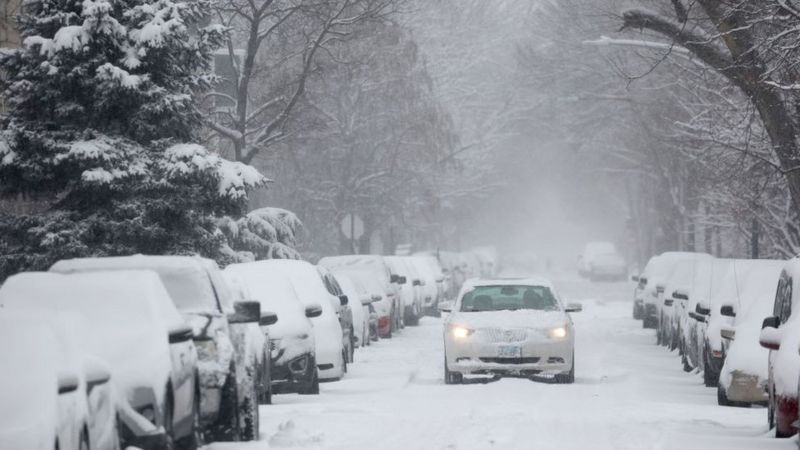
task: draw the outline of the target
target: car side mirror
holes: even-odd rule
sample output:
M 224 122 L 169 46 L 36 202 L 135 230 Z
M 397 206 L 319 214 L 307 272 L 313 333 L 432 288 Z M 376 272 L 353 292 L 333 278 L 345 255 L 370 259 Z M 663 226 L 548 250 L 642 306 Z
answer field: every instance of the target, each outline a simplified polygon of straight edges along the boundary
M 582 304 L 578 303 L 568 303 L 565 308 L 565 312 L 569 313 L 576 312 L 581 312 L 582 310 Z
M 733 306 L 731 305 L 725 305 L 720 308 L 720 313 L 722 316 L 731 317 L 736 317 L 736 313 Z
M 664 301 L 664 305 L 667 306 L 672 306 L 674 302 L 674 299 L 670 298 L 666 298 Z
M 318 317 L 322 315 L 322 310 L 321 306 L 317 305 L 310 305 L 305 308 L 305 313 L 306 317 L 310 318 L 314 318 Z
M 704 323 L 706 322 L 706 317 L 703 315 L 699 314 L 694 311 L 690 311 L 688 314 L 691 318 L 699 322 Z
M 710 314 L 710 309 L 698 303 L 695 308 L 695 312 L 700 315 L 706 316 Z
M 656 285 L 656 293 L 658 294 L 662 294 L 665 290 L 665 286 L 663 285 Z
M 347 295 L 341 295 L 339 296 L 338 296 L 340 303 L 341 306 L 345 306 L 348 305 L 349 301 L 349 299 Z
M 407 283 L 407 278 L 404 276 L 399 276 L 398 279 L 398 284 L 403 285 Z
M 374 302 L 374 301 L 373 297 L 362 297 L 361 300 L 361 305 L 364 306 L 365 306 L 369 305 Z
M 87 358 L 84 364 L 84 371 L 86 378 L 87 388 L 87 395 L 96 387 L 107 383 L 111 378 L 111 373 L 109 368 L 101 361 L 94 358 Z
M 390 277 L 390 282 L 393 283 L 399 283 L 400 277 L 399 275 L 393 274 Z
M 780 320 L 779 317 L 775 316 L 772 316 L 765 318 L 762 323 L 762 330 L 766 328 L 779 328 L 780 324 Z
M 632 275 L 631 277 L 631 281 L 635 282 L 639 282 L 640 281 L 640 277 L 636 275 Z
M 273 312 L 262 312 L 259 322 L 259 326 L 269 326 L 277 323 L 278 319 L 278 315 Z
M 761 346 L 767 349 L 772 350 L 779 350 L 781 343 L 781 336 L 782 334 L 780 329 L 773 327 L 769 326 L 762 329 L 759 337 L 759 342 Z
M 77 390 L 79 386 L 79 379 L 77 374 L 69 372 L 62 372 L 58 374 L 58 394 L 65 394 L 73 392 Z
M 255 323 L 259 323 L 261 316 L 261 304 L 257 301 L 240 301 L 234 303 L 234 313 L 228 315 L 228 321 L 232 324 Z
M 672 298 L 678 300 L 687 300 L 690 298 L 689 297 L 688 293 L 684 290 L 680 289 L 676 289 L 672 294 Z
M 383 296 L 382 296 L 378 294 L 375 294 L 371 296 L 371 297 L 372 302 L 377 302 L 382 300 Z
M 424 286 L 424 284 L 422 280 L 416 279 L 412 282 L 413 287 L 414 286 Z
M 453 303 L 451 302 L 442 302 L 437 305 L 437 309 L 441 312 L 445 312 L 448 313 L 452 311 L 453 307 Z
M 169 330 L 168 336 L 168 340 L 169 344 L 176 344 L 186 342 L 194 338 L 193 331 L 192 327 L 187 324 L 182 324 Z

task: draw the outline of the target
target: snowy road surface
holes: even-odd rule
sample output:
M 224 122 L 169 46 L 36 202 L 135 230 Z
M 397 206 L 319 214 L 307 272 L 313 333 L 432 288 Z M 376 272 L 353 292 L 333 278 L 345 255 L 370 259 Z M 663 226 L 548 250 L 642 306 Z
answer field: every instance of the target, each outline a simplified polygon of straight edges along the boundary
M 442 325 L 440 319 L 424 318 L 419 327 L 408 327 L 395 339 L 382 341 L 359 352 L 344 381 L 322 385 L 321 396 L 276 395 L 274 405 L 261 408 L 261 442 L 245 444 L 211 444 L 207 450 L 250 450 L 277 448 L 408 450 L 539 449 L 796 449 L 796 439 L 780 441 L 770 437 L 766 425 L 766 411 L 762 408 L 741 409 L 716 406 L 716 390 L 703 387 L 701 375 L 683 373 L 676 356 L 655 345 L 653 330 L 642 330 L 640 322 L 631 319 L 631 286 L 627 284 L 597 284 L 573 280 L 556 282 L 567 301 L 583 301 L 584 312 L 573 315 L 576 328 L 576 383 L 572 385 L 542 384 L 520 379 L 505 379 L 494 383 L 453 386 L 443 385 Z

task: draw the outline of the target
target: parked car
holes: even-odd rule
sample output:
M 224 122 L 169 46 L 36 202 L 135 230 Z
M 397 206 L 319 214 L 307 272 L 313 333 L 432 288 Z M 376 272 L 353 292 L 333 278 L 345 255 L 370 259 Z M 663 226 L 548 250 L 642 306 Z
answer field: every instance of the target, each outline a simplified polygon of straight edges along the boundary
M 709 324 L 709 334 L 714 333 L 714 328 L 718 328 L 722 341 L 724 363 L 720 373 L 718 387 L 718 404 L 725 406 L 748 406 L 752 404 L 767 404 L 768 367 L 765 363 L 768 359 L 768 351 L 759 345 L 758 339 L 763 319 L 771 314 L 774 306 L 775 289 L 786 261 L 779 260 L 753 260 L 751 267 L 737 271 L 737 289 L 730 299 L 723 301 L 719 309 L 720 316 L 728 319 L 730 323 L 713 327 Z
M 338 304 L 349 302 L 346 298 L 337 298 L 328 292 L 315 266 L 305 261 L 293 260 L 268 260 L 262 262 L 265 271 L 270 270 L 279 272 L 288 277 L 298 295 L 299 300 L 307 307 L 312 306 L 320 307 L 322 314 L 312 318 L 313 328 L 315 336 L 315 354 L 319 380 L 324 381 L 333 381 L 341 379 L 345 375 L 347 368 L 347 356 L 344 343 L 345 336 L 336 314 Z
M 624 258 L 619 252 L 614 244 L 610 242 L 598 241 L 596 242 L 590 242 L 586 244 L 582 253 L 579 258 L 578 271 L 581 276 L 591 279 L 593 281 L 600 281 L 605 280 L 620 281 L 626 279 L 627 275 L 627 265 Z
M 265 322 L 261 327 L 269 339 L 271 366 L 271 384 L 274 393 L 280 394 L 285 393 L 319 394 L 319 380 L 315 354 L 315 337 L 312 323 L 310 319 L 322 313 L 322 309 L 318 306 L 307 307 L 301 302 L 293 285 L 287 276 L 273 269 L 263 261 L 228 265 L 224 270 L 226 277 L 237 283 L 243 284 L 255 300 L 259 301 L 263 309 L 275 312 L 278 320 L 273 323 Z
M 797 283 L 800 278 L 800 259 L 794 258 L 788 262 L 782 271 L 778 283 L 774 301 L 772 315 L 763 320 L 759 341 L 762 346 L 769 350 L 768 365 L 768 421 L 770 428 L 774 427 L 778 438 L 789 437 L 796 433 L 793 423 L 798 419 L 798 380 L 800 376 L 800 323 L 800 315 L 792 312 L 800 310 L 800 287 Z
M 415 254 L 412 258 L 420 274 L 425 281 L 426 285 L 424 289 L 425 293 L 425 314 L 437 317 L 439 316 L 438 303 L 445 300 L 446 290 L 446 280 L 441 266 L 435 257 L 427 254 Z
M 640 279 L 644 278 L 645 282 L 644 286 L 635 295 L 641 296 L 643 307 L 643 328 L 657 328 L 663 299 L 662 295 L 665 290 L 665 282 L 667 277 L 675 265 L 681 261 L 698 258 L 703 259 L 709 259 L 714 257 L 705 253 L 682 252 L 665 252 L 651 259 L 648 263 Z
M 186 448 L 194 448 L 202 444 L 203 439 L 199 425 L 199 411 L 197 354 L 192 339 L 192 330 L 177 311 L 158 276 L 152 272 L 138 271 L 117 271 L 86 274 L 64 275 L 55 273 L 27 272 L 10 277 L 0 289 L 0 304 L 4 310 L 41 311 L 57 311 L 79 315 L 84 319 L 87 351 L 108 363 L 113 387 L 122 399 L 116 412 L 120 417 L 122 425 L 119 431 L 123 448 L 132 445 L 147 449 L 157 449 L 173 443 Z M 164 433 L 158 433 L 158 428 L 164 429 Z
M 370 345 L 370 317 L 369 306 L 373 301 L 371 295 L 357 278 L 344 269 L 332 272 L 343 292 L 348 298 L 351 306 L 354 335 L 354 341 L 355 347 L 360 347 Z
M 423 294 L 421 290 L 424 283 L 413 266 L 410 261 L 410 257 L 404 256 L 385 256 L 385 260 L 390 270 L 390 272 L 395 278 L 400 286 L 400 297 L 402 301 L 403 311 L 403 323 L 406 325 L 417 325 L 424 312 L 424 305 Z
M 402 307 L 399 292 L 398 278 L 393 279 L 383 257 L 378 255 L 342 255 L 344 256 L 325 257 L 319 260 L 319 264 L 330 269 L 347 269 L 356 271 L 358 276 L 373 295 L 380 295 L 382 299 L 373 304 L 378 315 L 378 328 L 379 336 L 383 338 L 391 338 L 394 331 L 398 329 L 401 322 Z
M 445 312 L 452 312 L 445 321 L 444 334 L 445 351 L 444 358 L 444 375 L 446 384 L 457 384 L 462 382 L 465 375 L 519 376 L 548 378 L 560 383 L 573 383 L 575 376 L 574 329 L 571 318 L 567 313 L 581 311 L 581 306 L 577 304 L 563 305 L 559 296 L 552 284 L 544 279 L 501 279 L 497 280 L 472 280 L 466 283 L 454 304 L 444 304 L 440 308 Z
M 347 363 L 354 363 L 355 338 L 354 317 L 353 308 L 360 306 L 360 304 L 350 305 L 348 296 L 344 292 L 338 281 L 328 269 L 323 266 L 316 266 L 319 273 L 329 294 L 339 300 L 333 302 L 334 307 L 343 333 L 343 342 L 347 359 Z M 355 298 L 354 301 L 359 299 Z
M 46 450 L 59 449 L 70 450 L 89 449 L 90 437 L 88 432 L 90 417 L 86 400 L 86 385 L 80 378 L 80 372 L 64 364 L 63 355 L 59 351 L 59 340 L 50 328 L 33 317 L 23 318 L 3 312 L 0 316 L 0 359 L 4 362 L 0 374 L 0 449 Z M 95 448 L 116 448 L 96 446 Z
M 207 438 L 220 441 L 237 441 L 242 439 L 240 423 L 244 421 L 251 423 L 258 423 L 258 417 L 251 416 L 259 411 L 251 406 L 258 403 L 258 395 L 252 386 L 239 386 L 237 381 L 243 378 L 242 374 L 255 371 L 257 360 L 242 361 L 235 358 L 235 347 L 231 338 L 239 336 L 247 339 L 248 333 L 233 333 L 231 325 L 242 323 L 258 323 L 260 319 L 260 304 L 256 302 L 240 302 L 235 305 L 228 287 L 215 263 L 198 257 L 133 255 L 132 256 L 75 259 L 58 261 L 50 271 L 69 273 L 118 270 L 152 270 L 158 274 L 178 310 L 187 322 L 192 326 L 199 359 L 201 423 Z M 253 344 L 241 344 L 239 348 L 249 348 Z
M 656 331 L 657 343 L 673 350 L 679 347 L 679 331 L 680 327 L 679 316 L 685 309 L 689 294 L 684 290 L 692 285 L 694 276 L 698 269 L 699 262 L 695 259 L 687 259 L 679 261 L 673 265 L 669 274 L 665 278 L 663 291 L 658 294 L 659 300 L 659 319 Z

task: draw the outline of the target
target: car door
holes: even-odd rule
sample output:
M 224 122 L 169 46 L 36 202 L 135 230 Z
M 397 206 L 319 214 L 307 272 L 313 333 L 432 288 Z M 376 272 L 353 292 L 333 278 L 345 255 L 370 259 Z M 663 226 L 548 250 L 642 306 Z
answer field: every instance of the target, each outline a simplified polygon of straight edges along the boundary
M 173 392 L 174 406 L 173 404 L 174 423 L 185 423 L 192 420 L 195 401 L 195 394 L 198 390 L 195 385 L 198 381 L 195 376 L 197 364 L 197 353 L 193 339 L 189 339 L 181 342 L 171 342 L 169 346 L 171 363 L 171 377 Z

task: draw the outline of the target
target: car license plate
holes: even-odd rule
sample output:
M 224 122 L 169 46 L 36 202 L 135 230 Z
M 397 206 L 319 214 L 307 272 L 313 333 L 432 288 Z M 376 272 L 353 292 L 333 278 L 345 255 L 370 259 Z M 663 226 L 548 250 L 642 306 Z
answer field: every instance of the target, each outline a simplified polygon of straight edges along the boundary
M 502 345 L 497 347 L 497 356 L 504 358 L 517 358 L 521 357 L 521 347 L 514 345 Z

